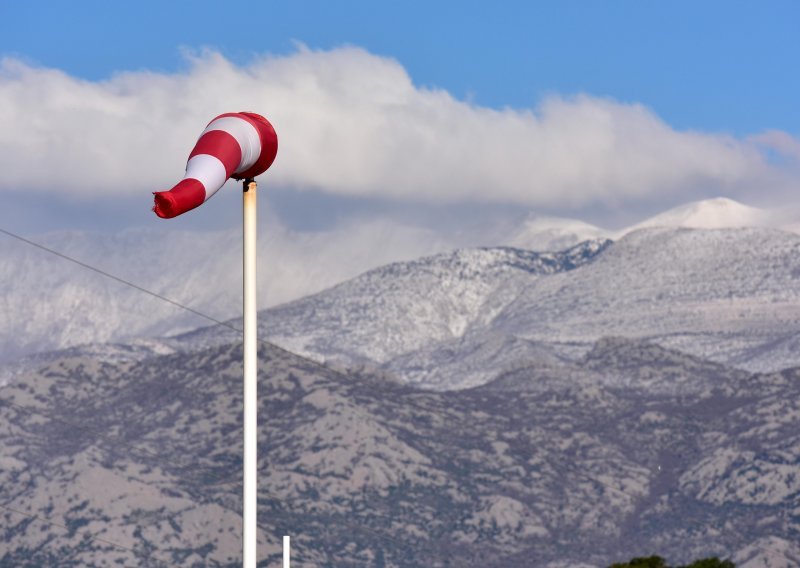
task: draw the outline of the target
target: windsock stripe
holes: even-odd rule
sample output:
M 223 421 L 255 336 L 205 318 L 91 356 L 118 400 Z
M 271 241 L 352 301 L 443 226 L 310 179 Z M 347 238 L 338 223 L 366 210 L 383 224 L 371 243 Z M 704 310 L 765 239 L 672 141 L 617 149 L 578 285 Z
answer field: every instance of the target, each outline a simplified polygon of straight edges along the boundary
M 205 196 L 204 201 L 209 199 L 214 193 L 224 185 L 228 177 L 225 166 L 221 160 L 215 156 L 207 154 L 199 154 L 190 158 L 187 164 L 186 173 L 184 179 L 194 179 L 199 181 L 203 185 L 205 192 Z
M 247 112 L 237 113 L 242 119 L 248 121 L 256 130 L 259 137 L 260 145 L 260 152 L 256 160 L 250 168 L 241 168 L 233 175 L 234 179 L 245 179 L 254 177 L 267 170 L 273 162 L 277 153 L 277 136 L 273 127 L 264 117 L 255 113 Z
M 190 159 L 195 156 L 200 155 L 209 155 L 218 158 L 224 166 L 227 178 L 240 166 L 242 153 L 240 146 L 236 139 L 230 134 L 223 130 L 215 130 L 204 133 L 199 139 L 189 157 Z
M 259 133 L 257 129 L 254 125 L 239 114 L 232 115 L 222 115 L 213 120 L 207 127 L 201 136 L 213 131 L 223 131 L 231 135 L 238 143 L 241 153 L 240 162 L 233 172 L 240 172 L 251 168 L 257 161 L 261 153 L 261 143 Z

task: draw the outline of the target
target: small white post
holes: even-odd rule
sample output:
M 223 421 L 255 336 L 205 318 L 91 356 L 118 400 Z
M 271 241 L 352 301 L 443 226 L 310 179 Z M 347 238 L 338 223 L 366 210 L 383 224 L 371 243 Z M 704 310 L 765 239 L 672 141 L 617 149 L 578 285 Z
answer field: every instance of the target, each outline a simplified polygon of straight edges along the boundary
M 290 555 L 291 557 L 290 548 L 290 536 L 286 535 L 283 538 L 283 568 L 290 568 Z
M 243 319 L 244 325 L 243 368 L 244 381 L 243 400 L 243 427 L 244 431 L 243 458 L 243 568 L 256 568 L 257 560 L 257 430 L 258 424 L 257 413 L 258 407 L 257 384 L 257 320 L 256 297 L 256 223 L 257 217 L 256 196 L 257 184 L 252 178 L 243 181 Z

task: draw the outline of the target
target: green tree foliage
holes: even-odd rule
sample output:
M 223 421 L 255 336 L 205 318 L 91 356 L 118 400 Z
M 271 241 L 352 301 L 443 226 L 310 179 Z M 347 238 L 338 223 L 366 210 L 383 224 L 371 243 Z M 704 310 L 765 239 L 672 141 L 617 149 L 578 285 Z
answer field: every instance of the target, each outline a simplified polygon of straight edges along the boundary
M 627 562 L 613 564 L 608 568 L 671 568 L 662 557 L 656 555 L 648 557 L 636 557 Z M 674 568 L 735 568 L 735 564 L 729 560 L 721 560 L 715 556 L 697 560 L 687 565 L 678 566 Z
M 680 568 L 735 568 L 735 564 L 729 560 L 721 560 L 715 556 L 708 558 L 697 560 L 690 564 Z
M 616 563 L 610 566 L 610 568 L 670 568 L 666 563 L 666 561 L 662 558 L 656 555 L 648 557 L 639 557 L 631 559 L 629 562 L 621 563 Z

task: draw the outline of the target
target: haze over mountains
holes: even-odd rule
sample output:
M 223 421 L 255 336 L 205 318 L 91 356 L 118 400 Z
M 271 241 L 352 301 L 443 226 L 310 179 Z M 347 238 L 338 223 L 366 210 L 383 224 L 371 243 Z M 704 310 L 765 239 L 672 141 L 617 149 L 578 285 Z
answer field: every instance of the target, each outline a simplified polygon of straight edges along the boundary
M 1 281 L 0 312 L 4 324 L 0 328 L 0 363 L 21 355 L 93 342 L 107 342 L 162 335 L 193 329 L 208 321 L 21 242 L 3 235 L 0 239 L 0 272 L 9 276 Z M 216 318 L 227 319 L 241 312 L 241 236 L 239 232 L 190 232 L 132 229 L 116 234 L 68 232 L 32 237 L 35 241 Z M 259 240 L 262 307 L 314 293 L 384 262 L 407 259 L 441 250 L 442 242 L 423 230 L 395 225 L 363 226 L 335 233 L 295 233 L 273 225 L 268 223 Z

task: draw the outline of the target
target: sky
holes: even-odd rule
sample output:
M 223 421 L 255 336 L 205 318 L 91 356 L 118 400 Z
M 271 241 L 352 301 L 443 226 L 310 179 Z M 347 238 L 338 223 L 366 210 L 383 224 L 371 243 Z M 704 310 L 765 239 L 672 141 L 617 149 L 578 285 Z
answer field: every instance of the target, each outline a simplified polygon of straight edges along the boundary
M 266 1 L 262 2 L 57 2 L 0 0 L 0 224 L 27 234 L 59 229 L 119 230 L 130 227 L 166 227 L 150 211 L 151 191 L 169 188 L 180 179 L 192 144 L 211 117 L 233 110 L 253 110 L 270 118 L 279 134 L 280 148 L 274 167 L 259 179 L 266 220 L 296 231 L 326 231 L 379 221 L 483 238 L 530 215 L 574 216 L 612 229 L 688 201 L 724 195 L 757 206 L 792 207 L 800 182 L 800 75 L 795 71 L 800 49 L 800 5 L 796 2 L 645 2 L 639 1 L 467 2 Z M 215 230 L 239 225 L 239 193 L 231 183 L 208 204 L 172 222 L 170 229 Z

